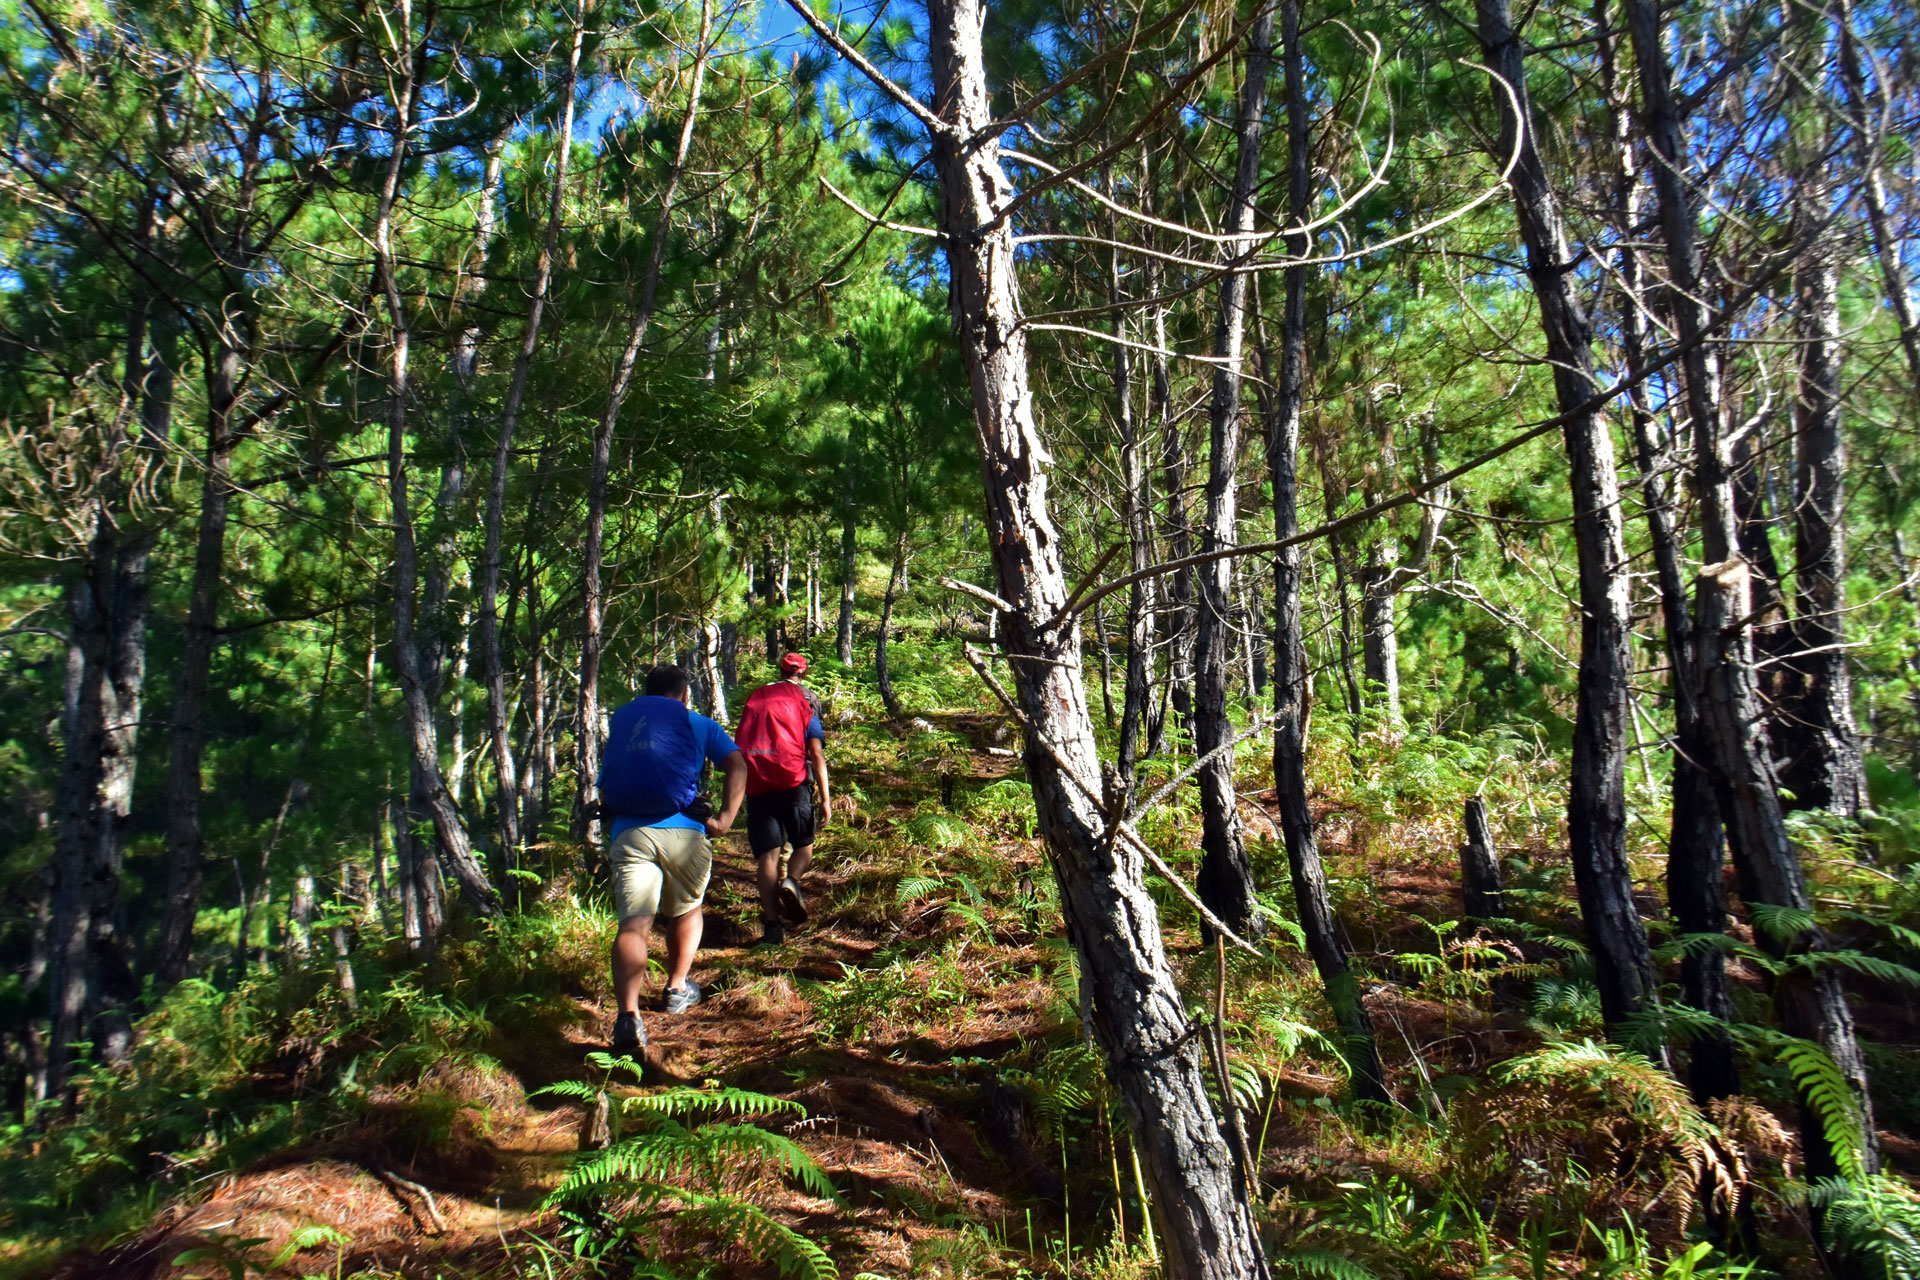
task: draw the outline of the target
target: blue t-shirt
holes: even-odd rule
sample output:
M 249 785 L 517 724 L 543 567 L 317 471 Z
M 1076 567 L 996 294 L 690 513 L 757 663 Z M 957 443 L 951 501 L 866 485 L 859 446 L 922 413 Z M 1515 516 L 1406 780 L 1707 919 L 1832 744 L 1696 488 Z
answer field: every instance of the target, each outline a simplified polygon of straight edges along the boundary
M 624 772 L 627 781 L 645 791 L 671 792 L 672 811 L 663 816 L 622 814 L 614 818 L 608 830 L 609 840 L 636 826 L 704 830 L 704 825 L 677 811 L 679 807 L 691 801 L 697 792 L 699 766 L 704 761 L 718 766 L 739 748 L 724 728 L 710 718 L 688 710 L 675 699 L 640 697 L 618 709 L 612 718 L 600 777 L 604 794 L 610 767 Z M 672 744 L 671 759 L 654 749 L 655 744 Z M 690 744 L 676 731 L 683 722 L 690 735 Z

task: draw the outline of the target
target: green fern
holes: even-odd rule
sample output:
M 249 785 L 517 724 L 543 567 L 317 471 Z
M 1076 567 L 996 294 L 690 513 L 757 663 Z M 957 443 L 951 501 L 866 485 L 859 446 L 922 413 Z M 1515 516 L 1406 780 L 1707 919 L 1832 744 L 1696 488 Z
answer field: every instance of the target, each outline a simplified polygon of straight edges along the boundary
M 756 1188 L 787 1183 L 841 1208 L 845 1203 L 825 1171 L 790 1138 L 742 1121 L 753 1118 L 805 1116 L 804 1108 L 791 1101 L 746 1090 L 679 1088 L 623 1100 L 622 1112 L 645 1130 L 581 1159 L 547 1198 L 548 1207 L 605 1210 L 611 1200 L 632 1202 L 621 1214 L 625 1229 L 640 1236 L 659 1227 L 648 1211 L 667 1202 L 679 1207 L 672 1220 L 677 1227 L 698 1229 L 713 1239 L 735 1242 L 758 1259 L 773 1262 L 782 1275 L 798 1280 L 832 1280 L 838 1273 L 824 1249 L 774 1219 L 768 1211 L 746 1196 Z
M 1857 1183 L 1864 1177 L 1863 1128 L 1851 1082 L 1828 1054 L 1814 1042 L 1786 1036 L 1769 1037 L 1776 1048 L 1780 1062 L 1787 1068 L 1802 1099 L 1817 1118 L 1828 1146 L 1846 1179 Z
M 1884 1174 L 1852 1179 L 1824 1178 L 1808 1189 L 1809 1202 L 1822 1213 L 1822 1231 L 1832 1253 L 1857 1265 L 1860 1273 L 1881 1280 L 1920 1280 L 1920 1196 L 1902 1180 Z
M 688 1087 L 671 1089 L 655 1094 L 628 1098 L 623 1106 L 628 1114 L 644 1113 L 680 1117 L 708 1112 L 715 1116 L 747 1117 L 785 1115 L 803 1119 L 806 1109 L 797 1102 L 751 1091 L 732 1088 L 702 1089 Z
M 722 1194 L 682 1194 L 680 1225 L 700 1230 L 718 1240 L 734 1239 L 753 1256 L 772 1261 L 781 1276 L 789 1280 L 837 1280 L 838 1268 L 820 1245 L 778 1221 L 762 1207 L 740 1197 Z
M 1756 930 L 1782 944 L 1790 943 L 1817 926 L 1817 922 L 1813 912 L 1807 909 L 1776 904 L 1752 903 L 1750 908 Z
M 906 906 L 931 894 L 939 888 L 941 883 L 937 877 L 927 876 L 908 876 L 901 879 L 896 890 L 896 905 Z
M 569 1080 L 562 1080 L 535 1090 L 527 1095 L 529 1099 L 544 1097 L 570 1098 L 592 1103 L 602 1091 L 598 1088 L 584 1082 Z
M 1379 1280 L 1377 1273 L 1346 1255 L 1320 1248 L 1300 1248 L 1290 1250 L 1282 1257 L 1273 1259 L 1273 1270 L 1277 1276 L 1311 1277 L 1315 1280 Z
M 1740 1039 L 1747 1029 L 1692 1006 L 1675 1002 L 1648 1006 L 1622 1019 L 1620 1038 L 1627 1048 L 1651 1055 L 1668 1043 L 1688 1044 L 1715 1038 Z
M 1909 967 L 1855 950 L 1837 950 L 1808 952 L 1797 955 L 1784 967 L 1812 970 L 1825 966 L 1838 966 L 1891 985 L 1920 986 L 1920 972 Z

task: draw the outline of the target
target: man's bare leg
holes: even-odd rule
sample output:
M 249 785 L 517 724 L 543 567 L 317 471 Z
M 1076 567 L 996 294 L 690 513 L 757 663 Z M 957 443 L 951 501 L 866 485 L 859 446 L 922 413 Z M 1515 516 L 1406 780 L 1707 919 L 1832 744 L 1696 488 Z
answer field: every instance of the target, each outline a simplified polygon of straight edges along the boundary
M 777 895 L 780 878 L 781 849 L 777 847 L 769 851 L 757 854 L 756 878 L 763 921 L 779 921 L 781 917 L 778 908 Z
M 703 910 L 697 906 L 679 916 L 670 918 L 664 926 L 668 969 L 664 990 L 683 986 L 688 976 L 703 933 Z
M 612 947 L 612 969 L 614 990 L 619 1012 L 638 1014 L 641 989 L 646 975 L 646 962 L 653 915 L 631 916 L 621 922 Z M 672 954 L 672 922 L 669 926 L 669 954 Z

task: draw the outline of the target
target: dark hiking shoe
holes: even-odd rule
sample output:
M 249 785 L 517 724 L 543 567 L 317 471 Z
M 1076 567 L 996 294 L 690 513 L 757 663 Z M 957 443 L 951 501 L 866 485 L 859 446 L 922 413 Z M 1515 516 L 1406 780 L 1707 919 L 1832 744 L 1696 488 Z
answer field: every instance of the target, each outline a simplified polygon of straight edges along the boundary
M 621 1012 L 616 1019 L 612 1039 L 612 1053 L 616 1056 L 634 1056 L 647 1044 L 643 1023 L 637 1013 Z
M 777 898 L 780 907 L 789 922 L 795 924 L 805 923 L 809 913 L 799 887 L 795 880 L 790 876 L 783 879 L 778 889 Z
M 779 920 L 763 919 L 762 924 L 763 929 L 762 936 L 755 945 L 769 947 L 784 944 L 784 926 Z
M 668 1014 L 681 1014 L 700 1001 L 702 993 L 700 987 L 689 977 L 681 987 L 669 988 L 662 993 L 662 1010 Z

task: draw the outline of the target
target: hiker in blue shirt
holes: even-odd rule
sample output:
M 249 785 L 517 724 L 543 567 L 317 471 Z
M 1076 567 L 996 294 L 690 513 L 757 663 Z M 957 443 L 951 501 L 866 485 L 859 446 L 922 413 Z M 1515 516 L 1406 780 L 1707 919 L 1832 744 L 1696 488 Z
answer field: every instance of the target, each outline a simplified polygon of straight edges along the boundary
M 700 989 L 688 976 L 702 933 L 702 904 L 713 864 L 710 839 L 728 832 L 743 803 L 748 767 L 743 754 L 721 724 L 688 709 L 690 677 L 680 667 L 662 664 L 648 671 L 641 696 L 619 708 L 611 718 L 600 774 L 601 806 L 608 825 L 612 887 L 619 928 L 612 950 L 612 974 L 618 1009 L 612 1041 L 615 1054 L 631 1054 L 647 1043 L 638 1008 L 653 917 L 665 918 L 667 973 L 660 1004 L 665 1013 L 681 1013 L 700 1000 Z M 699 793 L 701 770 L 707 762 L 724 770 L 723 803 L 717 815 Z

